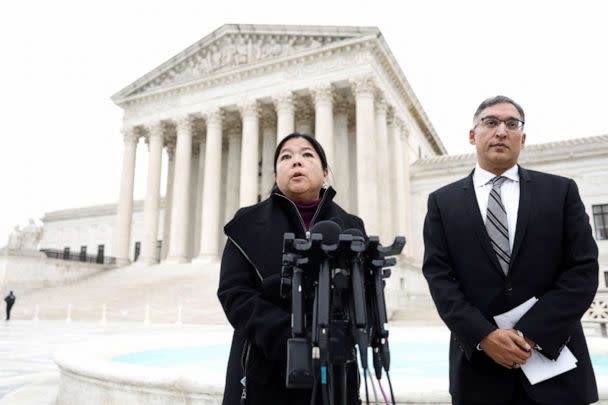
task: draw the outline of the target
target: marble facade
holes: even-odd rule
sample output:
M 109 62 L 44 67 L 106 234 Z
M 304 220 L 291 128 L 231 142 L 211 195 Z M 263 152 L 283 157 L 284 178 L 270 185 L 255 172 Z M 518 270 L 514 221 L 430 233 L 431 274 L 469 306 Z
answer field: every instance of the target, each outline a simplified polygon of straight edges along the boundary
M 238 208 L 254 204 L 266 196 L 272 185 L 272 151 L 279 140 L 294 130 L 315 135 L 324 146 L 339 194 L 338 201 L 363 218 L 369 234 L 378 234 L 385 243 L 395 234 L 409 234 L 405 216 L 392 217 L 397 208 L 410 205 L 404 179 L 409 179 L 409 161 L 414 159 L 416 147 L 427 155 L 442 155 L 445 149 L 412 91 L 379 31 L 375 28 L 225 25 L 113 96 L 114 102 L 124 109 L 124 145 L 121 184 L 111 254 L 121 264 L 127 264 L 130 258 L 135 160 L 138 139 L 144 137 L 148 146 L 148 174 L 143 216 L 143 235 L 139 260 L 148 264 L 156 263 L 157 241 L 163 240 L 163 260 L 180 263 L 192 260 L 206 262 L 216 260 L 223 245 L 221 228 Z M 167 184 L 165 194 L 168 204 L 162 216 L 165 228 L 160 232 L 161 213 L 159 208 L 163 148 L 167 154 Z
M 116 257 L 121 265 L 135 260 L 135 243 L 141 248 L 137 261 L 147 264 L 162 262 L 207 262 L 217 260 L 224 243 L 222 227 L 239 207 L 253 204 L 267 196 L 273 184 L 273 150 L 280 138 L 295 130 L 314 134 L 326 148 L 338 204 L 364 218 L 369 235 L 379 235 L 385 244 L 398 234 L 407 236 L 408 243 L 389 286 L 400 298 L 418 296 L 429 298 L 420 270 L 423 251 L 422 228 L 428 194 L 437 188 L 466 175 L 474 166 L 474 154 L 449 156 L 377 28 L 242 25 L 225 25 L 114 95 L 113 100 L 124 109 L 123 162 L 118 204 L 49 213 L 43 219 L 45 230 L 42 247 L 53 248 L 105 245 L 106 255 Z M 520 159 L 525 167 L 575 178 L 590 217 L 593 205 L 608 203 L 608 135 L 527 146 Z M 135 155 L 143 137 L 148 145 L 148 166 L 145 200 L 133 202 Z M 600 251 L 600 275 L 608 271 L 608 240 L 597 240 Z M 163 191 L 160 182 L 162 171 L 167 180 Z

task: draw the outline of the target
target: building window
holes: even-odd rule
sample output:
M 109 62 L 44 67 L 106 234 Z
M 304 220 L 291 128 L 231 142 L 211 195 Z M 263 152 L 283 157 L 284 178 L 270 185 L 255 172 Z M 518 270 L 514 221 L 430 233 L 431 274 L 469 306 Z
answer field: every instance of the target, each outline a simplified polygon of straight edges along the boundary
M 601 205 L 592 205 L 593 218 L 595 227 L 596 240 L 608 240 L 608 204 L 603 204 Z
M 69 260 L 70 258 L 70 247 L 64 247 L 63 255 L 63 259 L 65 260 Z
M 161 259 L 162 245 L 162 240 L 157 240 L 156 249 L 156 262 L 159 263 Z
M 104 263 L 104 254 L 105 246 L 104 244 L 100 244 L 99 246 L 98 244 L 97 257 L 97 263 L 102 264 Z
M 83 262 L 86 261 L 87 250 L 87 246 L 85 245 L 80 247 L 80 255 L 79 260 Z
M 134 262 L 137 261 L 138 258 L 140 254 L 141 247 L 141 243 L 142 242 L 139 241 L 135 242 L 134 253 Z

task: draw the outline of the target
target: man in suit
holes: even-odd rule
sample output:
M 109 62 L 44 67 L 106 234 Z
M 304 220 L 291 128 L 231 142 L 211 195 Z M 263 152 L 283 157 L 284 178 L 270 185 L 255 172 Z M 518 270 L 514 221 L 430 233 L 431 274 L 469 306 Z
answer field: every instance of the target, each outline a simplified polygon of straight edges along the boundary
M 469 134 L 469 142 L 476 147 L 477 163 L 471 175 L 430 193 L 424 227 L 425 249 L 423 271 L 440 316 L 451 331 L 449 378 L 453 404 L 464 405 L 511 404 L 550 404 L 581 405 L 598 401 L 597 387 L 580 320 L 594 298 L 598 283 L 597 247 L 575 182 L 567 178 L 525 169 L 516 164 L 526 140 L 524 111 L 515 101 L 503 96 L 496 96 L 481 103 L 474 115 L 473 126 Z M 530 357 L 532 349 L 551 359 L 556 359 L 566 344 L 578 361 L 576 368 L 531 386 L 519 367 Z M 532 297 L 540 299 L 511 329 L 499 329 L 492 318 L 519 305 Z

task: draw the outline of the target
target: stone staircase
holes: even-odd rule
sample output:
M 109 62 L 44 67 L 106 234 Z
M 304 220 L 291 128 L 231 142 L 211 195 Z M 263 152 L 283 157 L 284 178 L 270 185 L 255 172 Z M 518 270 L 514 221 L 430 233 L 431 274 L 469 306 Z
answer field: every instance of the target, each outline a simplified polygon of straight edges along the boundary
M 105 303 L 105 318 L 106 322 L 125 321 L 176 322 L 179 317 L 178 313 L 181 305 L 181 322 L 186 323 L 225 323 L 225 317 L 216 296 L 219 272 L 219 263 L 201 264 L 179 264 L 165 263 L 149 266 L 137 264 L 105 271 L 64 286 L 49 287 L 22 293 L 16 290 L 17 299 L 11 317 L 15 319 L 50 319 L 55 320 L 68 319 L 68 307 L 71 306 L 69 320 L 102 320 L 103 307 Z
M 21 292 L 16 289 L 17 300 L 11 316 L 16 319 L 63 320 L 104 320 L 103 306 L 105 305 L 105 322 L 137 321 L 155 323 L 170 323 L 177 322 L 198 324 L 207 323 L 227 323 L 216 294 L 219 276 L 219 262 L 206 264 L 190 263 L 185 264 L 165 263 L 149 266 L 137 263 L 125 267 L 106 270 L 63 286 L 49 287 Z M 399 308 L 391 312 L 391 321 L 416 321 L 432 323 L 441 323 L 430 297 L 409 298 L 401 296 Z M 9 285 L 2 289 L 10 289 Z M 181 318 L 179 314 L 181 306 Z

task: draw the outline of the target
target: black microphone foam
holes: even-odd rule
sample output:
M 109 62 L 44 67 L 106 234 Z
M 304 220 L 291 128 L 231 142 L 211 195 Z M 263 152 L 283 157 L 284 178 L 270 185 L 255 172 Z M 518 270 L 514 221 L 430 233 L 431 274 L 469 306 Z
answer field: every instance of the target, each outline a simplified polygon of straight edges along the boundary
M 341 227 L 335 222 L 329 220 L 325 220 L 317 223 L 310 229 L 310 234 L 321 234 L 323 238 L 322 243 L 329 245 L 338 243 L 339 239 L 339 235 L 341 231 Z
M 365 236 L 362 231 L 356 228 L 350 228 L 343 231 L 342 230 L 342 234 L 345 234 L 352 235 L 354 240 L 366 241 L 365 240 Z

